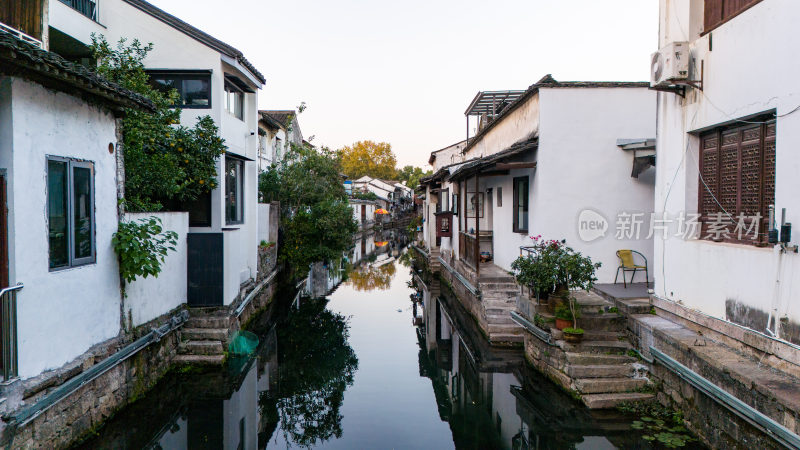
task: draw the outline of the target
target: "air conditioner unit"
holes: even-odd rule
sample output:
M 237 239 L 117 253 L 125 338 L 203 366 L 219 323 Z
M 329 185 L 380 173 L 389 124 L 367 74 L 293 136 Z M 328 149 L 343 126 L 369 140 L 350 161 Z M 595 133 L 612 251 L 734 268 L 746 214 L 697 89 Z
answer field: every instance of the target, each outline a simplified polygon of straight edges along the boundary
M 680 81 L 687 81 L 689 78 L 689 47 L 688 42 L 672 42 L 652 55 L 651 62 L 651 87 L 655 87 L 673 85 Z

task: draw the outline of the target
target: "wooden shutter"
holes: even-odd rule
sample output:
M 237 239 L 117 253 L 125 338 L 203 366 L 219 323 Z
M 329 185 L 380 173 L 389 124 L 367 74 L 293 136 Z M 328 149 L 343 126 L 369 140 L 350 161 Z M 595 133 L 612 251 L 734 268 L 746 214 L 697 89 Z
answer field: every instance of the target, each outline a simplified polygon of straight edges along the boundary
M 43 17 L 42 18 L 43 4 L 43 0 L 2 0 L 0 3 L 0 22 L 1 22 L 26 34 L 40 40 L 42 39 Z
M 714 28 L 726 22 L 762 0 L 705 0 L 704 5 L 704 32 L 709 32 Z
M 768 224 L 768 207 L 774 203 L 775 179 L 775 137 L 776 125 L 773 121 L 718 129 L 701 135 L 699 202 L 698 209 L 701 215 L 702 229 L 702 237 L 706 237 L 707 225 L 721 212 L 732 223 L 727 228 L 731 236 L 730 241 L 739 242 L 734 231 L 739 216 L 755 217 L 760 215 L 761 219 L 758 228 L 759 234 L 758 239 L 754 242 L 751 235 L 740 241 L 744 243 L 764 243 Z

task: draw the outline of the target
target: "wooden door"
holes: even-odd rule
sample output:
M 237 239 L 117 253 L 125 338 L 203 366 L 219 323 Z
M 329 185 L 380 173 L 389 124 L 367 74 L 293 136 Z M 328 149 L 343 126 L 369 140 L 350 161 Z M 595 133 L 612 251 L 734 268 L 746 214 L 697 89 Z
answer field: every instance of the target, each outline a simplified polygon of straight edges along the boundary
M 366 205 L 362 204 L 361 207 L 361 220 L 362 222 L 366 221 Z

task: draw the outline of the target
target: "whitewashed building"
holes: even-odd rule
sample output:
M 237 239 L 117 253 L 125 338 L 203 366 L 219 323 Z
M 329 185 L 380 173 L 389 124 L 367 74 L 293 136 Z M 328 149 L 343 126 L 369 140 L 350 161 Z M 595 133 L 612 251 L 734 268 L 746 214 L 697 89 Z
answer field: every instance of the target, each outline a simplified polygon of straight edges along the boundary
M 366 175 L 352 181 L 352 192 L 371 192 L 377 196 L 377 203 L 381 208 L 388 209 L 394 201 L 395 187 L 393 183 L 390 183 L 380 179 L 370 177 Z
M 257 108 L 257 94 L 265 82 L 263 75 L 238 50 L 143 0 L 103 0 L 100 5 L 96 2 L 73 2 L 68 5 L 60 1 L 50 1 L 48 35 L 50 49 L 69 59 L 80 61 L 88 58 L 91 33 L 102 35 L 112 44 L 123 38 L 155 45 L 144 61 L 152 82 L 158 86 L 177 89 L 180 95 L 178 107 L 182 108 L 181 124 L 192 126 L 200 116 L 209 115 L 216 123 L 228 149 L 217 163 L 218 185 L 205 199 L 184 207 L 189 213 L 188 254 L 188 303 L 193 306 L 228 305 L 238 298 L 241 287 L 255 279 L 257 268 L 257 175 L 259 115 Z
M 0 283 L 3 287 L 24 284 L 17 294 L 16 318 L 6 309 L 3 313 L 2 371 L 7 378 L 28 378 L 71 361 L 96 344 L 118 336 L 121 330 L 121 305 L 119 265 L 110 241 L 120 219 L 117 198 L 120 182 L 117 154 L 121 131 L 118 120 L 125 107 L 153 108 L 149 101 L 53 54 L 0 31 L 0 211 Z
M 738 325 L 800 345 L 800 309 L 793 286 L 800 284 L 796 238 L 780 231 L 781 223 L 800 223 L 800 179 L 796 175 L 800 160 L 796 148 L 800 140 L 800 99 L 794 75 L 800 62 L 792 55 L 800 46 L 795 29 L 800 17 L 800 3 L 789 0 L 724 2 L 716 1 L 660 1 L 659 52 L 654 56 L 653 85 L 664 92 L 658 94 L 657 182 L 655 192 L 656 212 L 672 221 L 682 216 L 699 218 L 700 227 L 678 229 L 678 222 L 672 222 L 665 239 L 656 239 L 654 264 L 656 273 L 655 298 L 660 306 L 729 335 L 741 335 Z M 774 204 L 775 220 L 771 225 L 767 219 Z M 674 54 L 676 65 L 664 62 Z M 776 229 L 772 241 L 767 230 Z
M 495 93 L 479 93 L 466 112 L 467 116 L 481 116 L 480 128 L 463 149 L 463 162 L 442 167 L 432 178 L 440 183 L 436 209 L 453 212 L 436 218 L 450 222 L 450 237 L 441 237 L 441 248 L 451 249 L 464 270 L 475 271 L 481 256 L 491 260 L 487 268 L 505 274 L 521 252 L 520 248 L 531 244 L 530 236 L 542 235 L 545 239 L 565 239 L 567 245 L 603 264 L 596 274 L 600 283 L 614 282 L 618 265 L 617 249 L 633 249 L 652 261 L 652 240 L 648 238 L 647 226 L 653 207 L 653 195 L 652 144 L 655 133 L 655 93 L 649 90 L 646 82 L 559 82 L 548 75 L 524 91 L 503 91 L 514 93 L 503 101 L 486 100 Z M 638 234 L 617 233 L 617 222 L 627 214 L 635 214 L 644 221 Z M 625 148 L 639 148 L 643 155 Z
M 259 110 L 259 127 L 258 164 L 259 172 L 266 170 L 271 164 L 279 162 L 292 145 L 301 145 L 304 141 L 295 110 Z

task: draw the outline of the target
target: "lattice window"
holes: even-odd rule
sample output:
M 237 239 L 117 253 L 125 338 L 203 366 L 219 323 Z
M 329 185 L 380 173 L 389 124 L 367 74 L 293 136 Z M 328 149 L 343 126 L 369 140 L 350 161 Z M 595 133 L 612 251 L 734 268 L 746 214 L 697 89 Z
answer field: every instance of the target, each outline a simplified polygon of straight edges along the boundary
M 700 172 L 698 209 L 701 215 L 701 238 L 723 241 L 759 244 L 765 244 L 768 225 L 768 207 L 774 203 L 775 169 L 775 122 L 756 119 L 751 123 L 729 127 L 722 127 L 702 134 L 700 141 Z
M 708 32 L 746 10 L 762 0 L 705 0 L 704 5 L 704 32 Z

